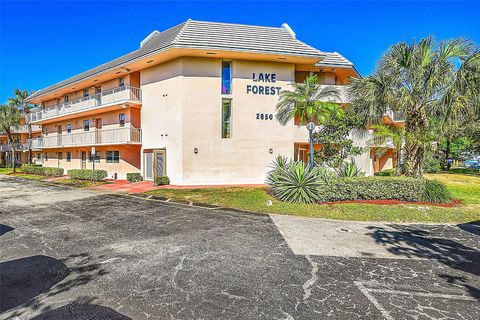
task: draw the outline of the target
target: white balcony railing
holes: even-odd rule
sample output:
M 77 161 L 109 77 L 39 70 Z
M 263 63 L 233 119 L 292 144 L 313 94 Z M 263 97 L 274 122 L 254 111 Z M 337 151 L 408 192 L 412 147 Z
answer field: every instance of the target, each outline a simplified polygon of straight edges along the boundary
M 21 125 L 17 127 L 12 127 L 11 130 L 16 133 L 27 133 L 29 132 L 28 125 Z M 43 130 L 42 129 L 41 125 L 31 125 L 32 132 L 39 131 Z
M 106 105 L 110 105 L 124 101 L 134 101 L 141 102 L 141 90 L 140 88 L 127 85 L 127 86 L 118 87 L 95 94 L 84 97 L 49 107 L 43 108 L 37 108 L 27 115 L 27 121 L 32 122 L 39 121 L 45 119 L 69 114 L 94 108 Z
M 28 150 L 28 143 L 24 144 L 25 143 L 14 143 L 15 152 L 16 151 L 23 151 Z M 0 152 L 11 152 L 11 145 L 4 144 L 0 144 Z
M 381 136 L 374 136 L 370 141 L 370 146 L 378 147 L 391 148 L 395 148 L 395 146 L 391 137 Z
M 320 90 L 325 89 L 323 88 L 333 89 L 337 91 L 339 96 L 340 97 L 336 98 L 332 97 L 332 102 L 343 103 L 348 103 L 349 101 L 347 93 L 347 88 L 349 88 L 345 85 L 320 85 Z
M 401 113 L 396 111 L 390 110 L 385 113 L 385 116 L 389 117 L 393 122 L 404 122 L 405 120 L 405 116 Z
M 117 144 L 141 143 L 141 130 L 133 127 L 123 127 L 125 128 L 95 130 L 78 133 L 65 134 L 48 136 L 41 137 L 33 139 L 29 142 L 32 149 L 37 149 L 59 147 L 86 146 Z

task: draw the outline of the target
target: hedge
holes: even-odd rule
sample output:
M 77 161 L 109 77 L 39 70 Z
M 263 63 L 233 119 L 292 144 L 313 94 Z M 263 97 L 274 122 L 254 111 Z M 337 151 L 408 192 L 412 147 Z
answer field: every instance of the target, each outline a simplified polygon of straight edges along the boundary
M 63 176 L 64 172 L 64 168 L 45 167 L 34 165 L 26 165 L 22 166 L 22 172 L 28 174 L 42 175 L 47 176 L 58 177 Z
M 325 202 L 348 200 L 393 200 L 421 202 L 447 203 L 451 201 L 451 197 L 445 185 L 439 182 L 421 178 L 397 177 L 387 177 L 376 176 L 372 177 L 341 178 L 330 180 L 320 192 L 320 198 Z
M 169 176 L 159 176 L 161 177 L 156 177 L 155 180 L 155 185 L 168 185 L 170 182 L 169 178 L 167 177 Z
M 131 182 L 130 183 L 134 182 L 138 182 L 143 181 L 143 178 L 140 173 L 136 172 L 132 173 L 127 173 L 126 178 L 127 176 L 127 181 Z
M 108 176 L 108 174 L 106 170 L 100 170 L 80 169 L 70 169 L 72 170 L 68 170 L 68 176 L 73 179 L 85 180 L 96 181 L 100 181 Z
M 395 170 L 396 169 L 387 169 L 385 170 L 379 171 L 374 174 L 376 176 L 394 176 Z

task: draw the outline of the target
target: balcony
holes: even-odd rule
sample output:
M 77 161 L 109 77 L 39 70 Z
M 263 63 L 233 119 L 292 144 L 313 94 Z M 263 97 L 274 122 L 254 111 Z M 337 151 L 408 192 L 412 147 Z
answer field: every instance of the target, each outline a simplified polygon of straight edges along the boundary
M 115 88 L 91 95 L 42 109 L 38 107 L 35 113 L 34 109 L 27 117 L 27 122 L 35 122 L 49 119 L 65 115 L 73 114 L 93 109 L 110 106 L 124 102 L 133 101 L 131 102 L 141 103 L 141 88 L 126 85 L 128 86 L 124 86 Z
M 21 125 L 16 128 L 12 127 L 12 132 L 17 133 L 27 133 L 29 132 L 28 125 Z M 31 128 L 32 132 L 37 132 L 42 130 L 42 129 L 41 125 L 31 125 Z
M 141 130 L 133 127 L 123 127 L 125 128 L 109 129 L 105 129 L 75 133 L 56 135 L 42 137 L 33 139 L 29 142 L 32 149 L 57 148 L 62 147 L 90 146 L 120 144 L 141 144 Z
M 401 113 L 396 111 L 390 110 L 386 112 L 385 115 L 386 116 L 392 120 L 390 121 L 397 122 L 404 122 L 405 120 L 405 116 Z
M 391 137 L 381 136 L 374 136 L 370 141 L 370 146 L 373 147 L 391 148 L 395 148 L 395 146 Z
M 320 85 L 320 90 L 324 89 L 322 88 L 334 89 L 338 91 L 338 94 L 340 99 L 332 97 L 332 102 L 343 103 L 348 103 L 349 101 L 347 93 L 347 86 L 345 85 Z
M 18 143 L 14 143 L 15 152 L 16 151 L 24 151 L 28 150 L 28 144 Z M 11 152 L 12 150 L 10 145 L 2 144 L 0 146 L 0 152 Z

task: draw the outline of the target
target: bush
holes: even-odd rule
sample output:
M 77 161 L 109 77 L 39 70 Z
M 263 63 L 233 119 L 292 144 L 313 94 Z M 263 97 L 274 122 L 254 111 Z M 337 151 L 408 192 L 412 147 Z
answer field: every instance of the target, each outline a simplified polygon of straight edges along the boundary
M 46 176 L 57 177 L 63 176 L 64 172 L 64 168 L 44 167 L 36 165 L 23 165 L 22 168 L 22 172 L 28 174 L 42 175 Z
M 168 185 L 170 182 L 169 178 L 167 177 L 169 176 L 159 176 L 161 177 L 156 177 L 155 180 L 155 185 Z
M 108 174 L 106 170 L 100 170 L 80 169 L 72 169 L 68 170 L 68 176 L 73 179 L 85 180 L 96 181 L 100 181 L 108 176 Z
M 395 172 L 395 169 L 385 169 L 387 170 L 383 170 L 375 173 L 374 175 L 377 176 L 394 176 Z
M 273 195 L 280 200 L 293 203 L 312 203 L 320 200 L 320 195 L 319 190 L 326 182 L 324 180 L 330 178 L 329 177 L 324 168 L 312 168 L 307 164 L 302 161 L 297 162 L 293 161 L 288 164 L 283 157 L 277 157 L 273 164 L 273 168 L 267 175 L 267 182 L 271 187 Z
M 127 173 L 126 178 L 127 176 L 127 181 L 131 182 L 130 183 L 134 182 L 138 182 L 143 181 L 143 178 L 140 173 L 136 172 L 132 173 Z
M 350 162 L 344 162 L 339 168 L 335 170 L 336 173 L 338 177 L 353 177 L 364 176 L 365 174 L 354 162 L 348 163 Z
M 451 201 L 450 195 L 446 187 L 442 184 L 438 182 L 425 179 L 402 177 L 381 177 L 378 176 L 374 177 L 342 178 L 331 180 L 320 191 L 320 198 L 322 202 L 349 200 L 394 200 L 420 202 L 447 203 Z

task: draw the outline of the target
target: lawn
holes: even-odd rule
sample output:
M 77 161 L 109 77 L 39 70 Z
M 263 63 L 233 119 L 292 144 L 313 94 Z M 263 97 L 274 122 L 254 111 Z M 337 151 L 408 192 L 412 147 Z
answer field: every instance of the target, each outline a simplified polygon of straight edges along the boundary
M 480 220 L 480 177 L 455 174 L 436 174 L 427 176 L 428 178 L 438 180 L 446 184 L 454 197 L 462 202 L 462 206 L 449 208 L 419 204 L 380 205 L 364 204 L 302 205 L 281 202 L 267 194 L 265 188 L 241 188 L 237 187 L 192 189 L 158 189 L 148 193 L 177 200 L 180 200 L 204 203 L 262 213 L 273 213 L 343 220 L 403 222 L 431 222 L 462 223 Z M 272 200 L 272 206 L 267 205 L 268 200 Z
M 65 178 L 66 179 L 61 179 L 53 181 L 49 181 L 56 184 L 58 184 L 72 186 L 82 188 L 86 188 L 101 185 L 106 183 L 108 182 L 100 181 L 95 181 L 81 180 L 77 179 Z

